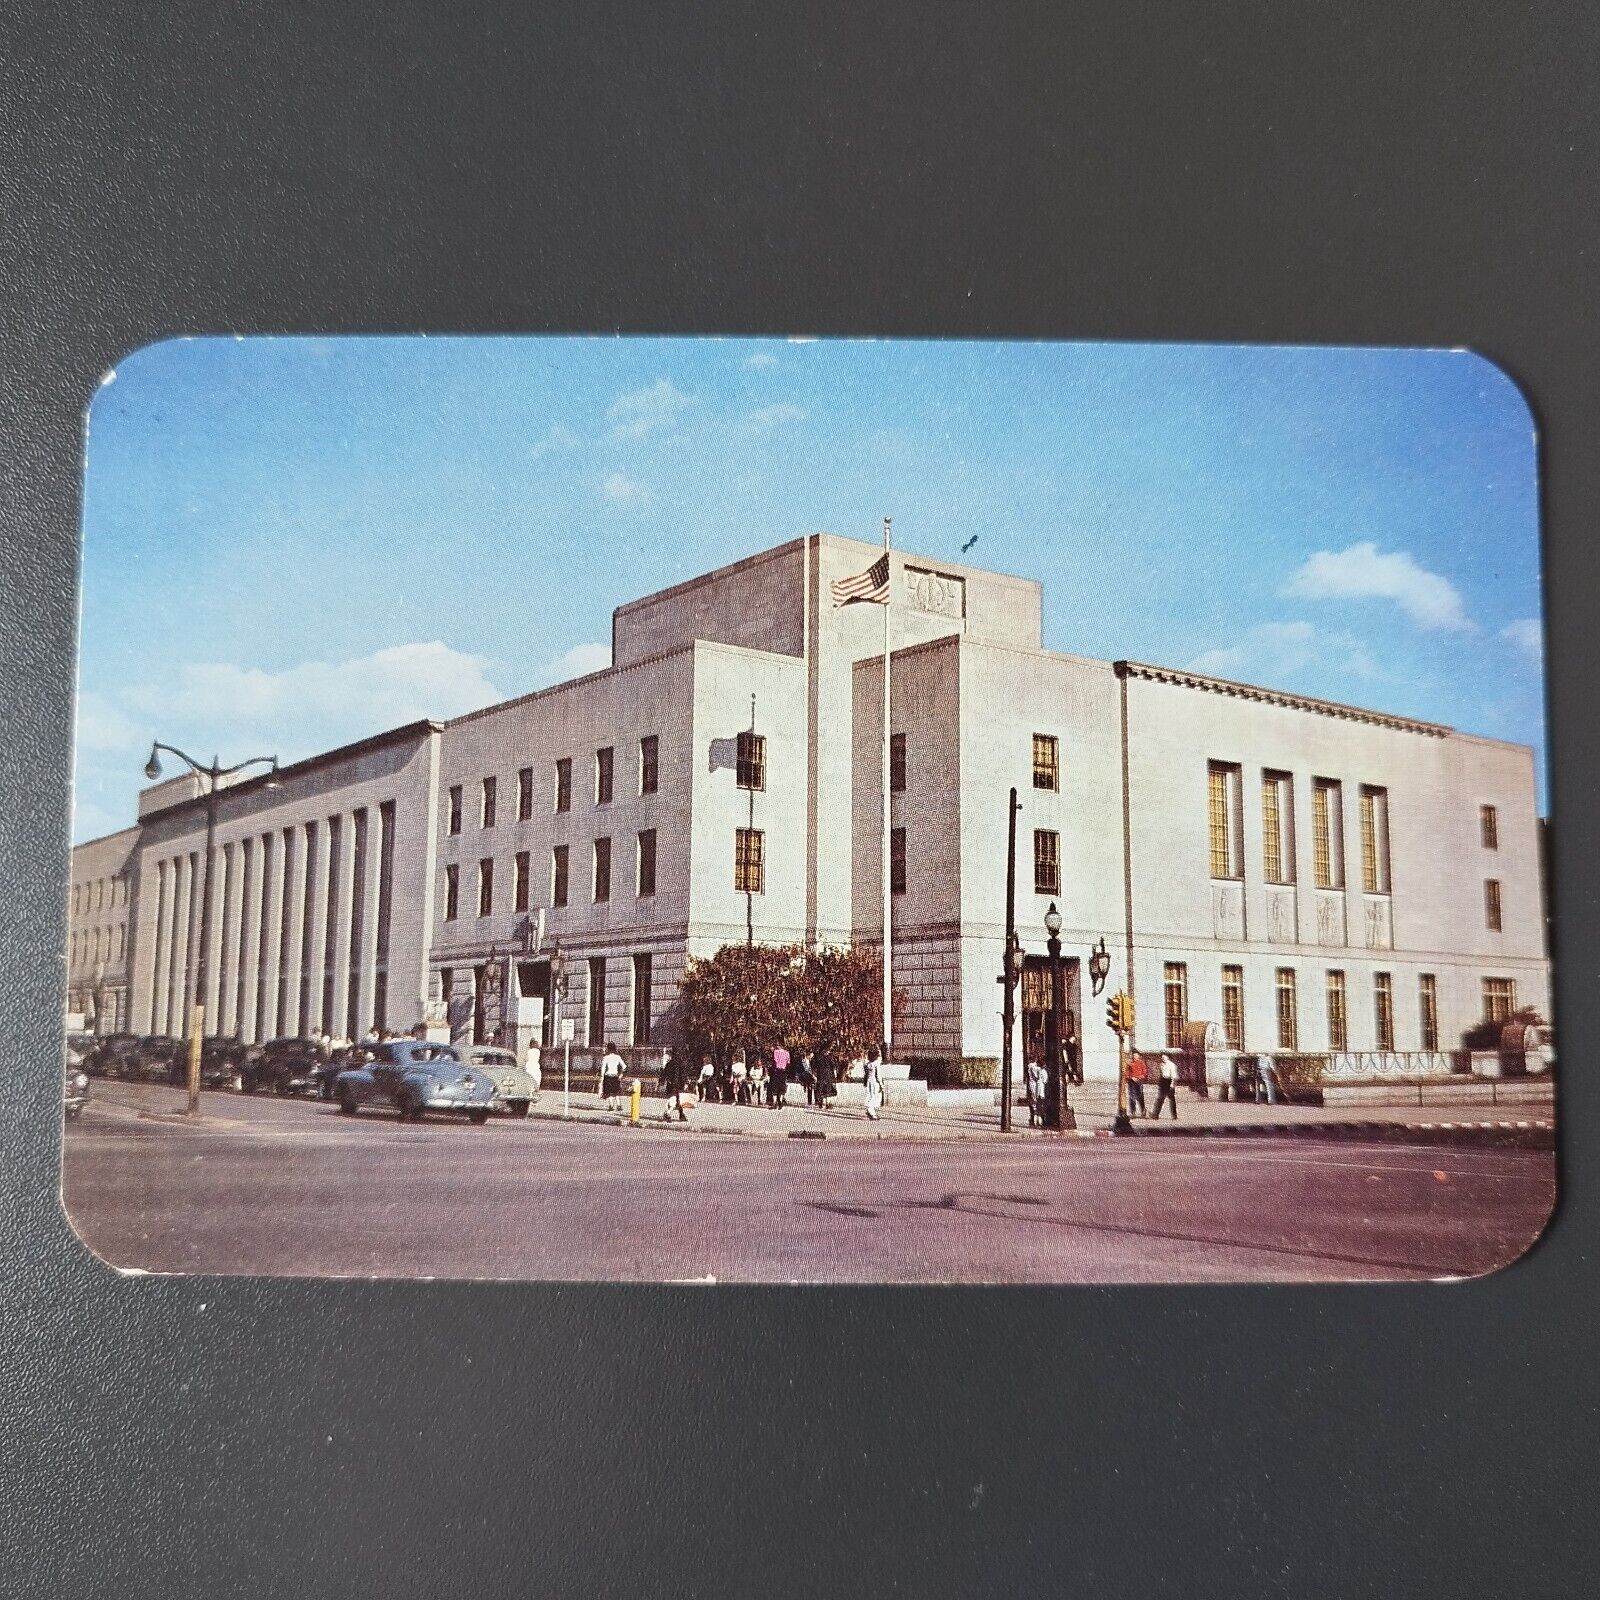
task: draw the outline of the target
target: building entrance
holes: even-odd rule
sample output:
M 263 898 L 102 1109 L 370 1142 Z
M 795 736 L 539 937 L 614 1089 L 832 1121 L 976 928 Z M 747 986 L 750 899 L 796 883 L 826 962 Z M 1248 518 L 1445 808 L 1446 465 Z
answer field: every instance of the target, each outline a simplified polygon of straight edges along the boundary
M 1046 1021 L 1050 1004 L 1050 966 L 1046 957 L 1028 956 L 1024 962 L 1020 991 L 1022 1034 L 1022 1061 L 1045 1060 Z M 1082 1077 L 1080 963 L 1077 957 L 1062 957 L 1062 990 L 1061 1030 L 1069 1081 L 1080 1082 Z
M 541 998 L 544 1003 L 540 1042 L 541 1050 L 551 1047 L 554 1041 L 555 1016 L 551 1000 L 550 961 L 546 959 L 534 961 L 518 961 L 517 966 L 519 996 L 526 998 Z

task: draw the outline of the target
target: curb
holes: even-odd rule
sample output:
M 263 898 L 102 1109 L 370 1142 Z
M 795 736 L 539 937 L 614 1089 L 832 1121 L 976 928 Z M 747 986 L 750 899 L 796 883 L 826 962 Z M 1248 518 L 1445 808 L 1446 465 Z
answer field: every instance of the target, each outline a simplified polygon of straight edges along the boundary
M 1310 1123 L 1265 1123 L 1249 1125 L 1199 1126 L 1138 1130 L 1135 1137 L 1176 1138 L 1324 1137 L 1374 1139 L 1418 1143 L 1483 1142 L 1501 1140 L 1541 1148 L 1554 1148 L 1554 1120 L 1528 1119 L 1410 1122 L 1374 1119 L 1351 1119 Z

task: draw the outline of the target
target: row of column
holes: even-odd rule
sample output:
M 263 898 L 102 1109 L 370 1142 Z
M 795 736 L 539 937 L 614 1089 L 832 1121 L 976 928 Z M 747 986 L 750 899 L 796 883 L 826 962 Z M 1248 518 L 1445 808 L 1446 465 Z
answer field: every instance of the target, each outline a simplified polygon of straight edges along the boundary
M 319 1031 L 354 1038 L 386 1020 L 388 928 L 392 891 L 394 804 L 386 803 L 219 843 L 211 859 L 209 946 L 206 953 L 205 1032 L 255 1041 Z M 198 980 L 204 880 L 198 850 L 159 860 L 155 869 L 154 951 L 149 980 L 150 1032 L 181 1037 L 189 1033 Z

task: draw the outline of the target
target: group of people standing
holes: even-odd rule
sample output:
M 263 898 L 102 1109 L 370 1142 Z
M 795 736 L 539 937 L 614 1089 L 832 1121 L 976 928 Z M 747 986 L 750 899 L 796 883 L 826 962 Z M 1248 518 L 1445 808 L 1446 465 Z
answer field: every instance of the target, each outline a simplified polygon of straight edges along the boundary
M 805 1089 L 807 1105 L 821 1110 L 832 1106 L 841 1075 L 853 1076 L 858 1065 L 864 1088 L 865 1115 L 878 1121 L 883 1103 L 884 1046 L 875 1043 L 865 1058 L 847 1066 L 823 1049 L 808 1054 L 780 1045 L 768 1052 L 750 1051 L 720 1066 L 707 1055 L 701 1055 L 698 1067 L 692 1067 L 689 1052 L 672 1048 L 664 1053 L 659 1073 L 660 1085 L 668 1103 L 663 1118 L 688 1121 L 687 1112 L 702 1101 L 782 1109 L 787 1103 L 789 1082 L 796 1081 Z

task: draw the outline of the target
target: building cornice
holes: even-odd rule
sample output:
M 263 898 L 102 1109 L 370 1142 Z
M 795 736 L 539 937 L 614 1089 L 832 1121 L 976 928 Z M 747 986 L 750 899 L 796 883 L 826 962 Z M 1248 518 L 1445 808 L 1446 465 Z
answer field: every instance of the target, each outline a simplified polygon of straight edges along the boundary
M 279 787 L 296 778 L 358 758 L 363 755 L 398 743 L 415 742 L 442 732 L 445 726 L 442 722 L 424 719 L 291 763 L 241 782 L 218 788 L 216 793 L 219 804 L 260 792 L 271 783 Z M 158 820 L 205 808 L 207 795 L 203 792 L 145 814 L 139 819 L 141 827 Z
M 1349 721 L 1355 721 L 1426 736 L 1444 738 L 1456 732 L 1450 726 L 1215 677 L 1190 671 L 1118 659 L 1111 664 L 1119 679 L 1134 678 L 1221 694 L 1233 698 L 1275 705 Z

